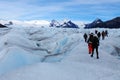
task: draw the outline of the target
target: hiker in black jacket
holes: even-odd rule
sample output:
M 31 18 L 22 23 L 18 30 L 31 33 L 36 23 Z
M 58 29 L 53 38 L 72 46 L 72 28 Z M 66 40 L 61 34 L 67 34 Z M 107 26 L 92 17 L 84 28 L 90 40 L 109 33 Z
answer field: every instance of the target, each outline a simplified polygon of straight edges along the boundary
M 99 55 L 98 51 L 99 41 L 98 37 L 95 35 L 93 38 L 92 47 L 93 45 L 93 50 L 91 56 L 92 57 L 93 57 L 94 51 L 96 48 L 96 53 L 97 59 L 99 59 Z
M 97 35 L 99 40 L 100 40 L 101 34 L 99 31 Z
M 85 41 L 86 43 L 87 41 L 87 37 L 88 37 L 86 33 L 85 32 L 83 36 Z

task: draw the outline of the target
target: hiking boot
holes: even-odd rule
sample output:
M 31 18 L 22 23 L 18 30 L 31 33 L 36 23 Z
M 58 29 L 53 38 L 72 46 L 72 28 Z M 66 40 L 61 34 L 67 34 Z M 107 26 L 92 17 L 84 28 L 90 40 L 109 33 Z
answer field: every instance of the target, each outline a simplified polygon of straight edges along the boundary
M 90 56 L 93 57 L 93 55 Z
M 96 58 L 99 59 L 99 57 Z

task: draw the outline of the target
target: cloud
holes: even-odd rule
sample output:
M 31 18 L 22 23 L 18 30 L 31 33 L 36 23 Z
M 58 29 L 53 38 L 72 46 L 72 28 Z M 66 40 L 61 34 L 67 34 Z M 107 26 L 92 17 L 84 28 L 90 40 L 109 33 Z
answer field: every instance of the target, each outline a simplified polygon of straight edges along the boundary
M 94 0 L 58 0 L 60 1 L 52 0 L 0 0 L 0 18 L 7 19 L 18 19 L 22 20 L 27 19 L 27 20 L 34 19 L 45 19 L 60 18 L 60 19 L 64 18 L 81 19 L 91 19 L 95 17 L 104 16 L 104 18 L 110 16 L 115 16 L 116 14 L 119 15 L 120 13 L 118 8 L 120 7 L 119 2 L 120 4 L 120 0 L 102 0 L 98 1 Z
M 30 3 L 33 1 L 29 2 L 28 1 L 28 0 L 27 1 L 21 0 L 17 1 L 12 2 L 11 0 L 11 2 L 7 1 L 0 1 L 0 8 L 1 12 L 0 17 L 3 18 L 1 17 L 6 18 L 4 17 L 8 18 L 6 17 L 10 18 L 14 18 L 19 19 L 19 17 L 26 16 L 28 15 L 29 17 L 34 15 L 35 16 L 39 14 L 39 16 L 41 16 L 49 14 L 53 12 L 55 12 L 63 9 L 63 7 L 61 6 L 48 5 L 46 6 L 47 5 L 43 6 L 45 5 L 41 6 L 37 5 L 33 4 L 35 5 L 29 4 Z
M 24 14 L 25 10 L 25 8 L 24 3 L 22 6 L 22 4 L 18 2 L 14 2 L 10 1 L 12 2 L 6 1 L 0 1 L 0 10 L 1 12 L 0 17 L 3 18 L 1 17 L 6 18 L 14 18 L 18 17 L 23 14 Z
M 112 3 L 116 3 L 120 2 L 120 0 L 98 0 L 100 1 L 96 0 L 72 0 L 72 2 L 76 2 L 78 4 L 104 4 L 108 3 L 106 4 Z

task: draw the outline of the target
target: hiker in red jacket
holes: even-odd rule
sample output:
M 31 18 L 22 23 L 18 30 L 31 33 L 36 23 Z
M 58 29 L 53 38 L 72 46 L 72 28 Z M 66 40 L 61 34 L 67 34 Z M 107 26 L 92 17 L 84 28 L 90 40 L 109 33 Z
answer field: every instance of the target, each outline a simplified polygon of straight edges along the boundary
M 91 54 L 93 50 L 92 41 L 93 43 L 93 33 L 89 34 L 88 42 L 87 40 L 88 46 L 89 54 Z

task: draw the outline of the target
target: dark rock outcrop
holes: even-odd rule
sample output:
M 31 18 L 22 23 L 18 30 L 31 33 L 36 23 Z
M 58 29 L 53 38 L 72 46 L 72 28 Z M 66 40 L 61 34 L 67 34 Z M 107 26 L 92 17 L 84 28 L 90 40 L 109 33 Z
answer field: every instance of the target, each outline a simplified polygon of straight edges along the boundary
M 0 28 L 6 28 L 7 26 L 0 24 Z

